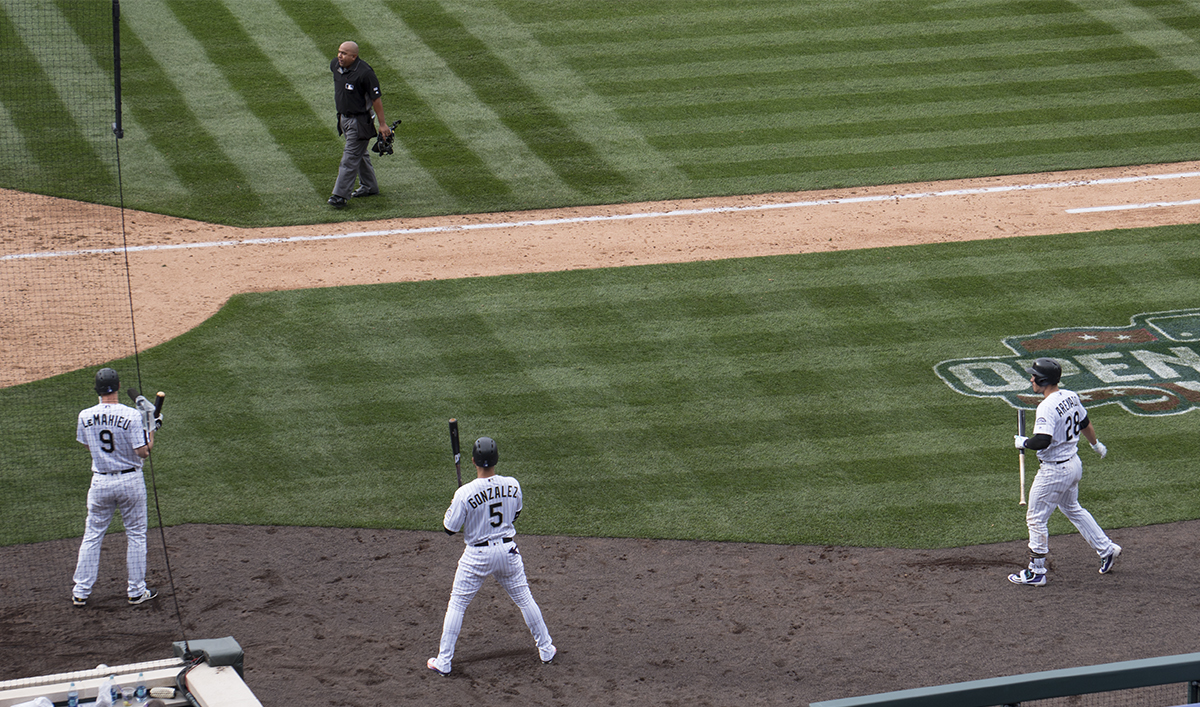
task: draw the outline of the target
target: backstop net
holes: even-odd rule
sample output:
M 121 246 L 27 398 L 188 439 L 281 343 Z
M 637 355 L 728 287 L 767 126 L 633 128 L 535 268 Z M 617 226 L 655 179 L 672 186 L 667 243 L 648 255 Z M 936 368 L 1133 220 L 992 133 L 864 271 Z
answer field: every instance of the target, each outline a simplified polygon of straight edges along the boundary
M 72 579 L 87 511 L 86 500 L 92 477 L 89 451 L 75 440 L 77 414 L 98 401 L 92 385 L 97 368 L 115 360 L 123 388 L 137 385 L 136 338 L 123 243 L 118 135 L 121 130 L 116 53 L 119 4 L 114 0 L 0 0 L 0 149 L 0 394 L 0 419 L 6 430 L 0 437 L 0 549 L 0 681 L 71 667 L 72 655 L 85 662 L 103 647 L 73 645 L 69 637 L 87 623 L 87 635 L 147 630 L 159 647 L 176 619 L 166 606 L 134 618 L 126 606 L 125 543 L 120 514 L 115 516 L 102 550 L 100 577 L 86 615 L 71 607 Z M 162 551 L 153 530 L 150 535 L 150 581 L 161 579 Z M 156 527 L 154 499 L 150 498 L 150 526 Z

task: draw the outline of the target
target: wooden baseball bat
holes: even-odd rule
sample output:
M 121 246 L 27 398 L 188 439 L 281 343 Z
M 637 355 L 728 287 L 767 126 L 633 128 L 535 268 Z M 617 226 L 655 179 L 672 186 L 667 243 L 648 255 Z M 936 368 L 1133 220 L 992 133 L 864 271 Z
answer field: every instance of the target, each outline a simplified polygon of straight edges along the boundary
M 452 452 L 456 469 L 458 487 L 462 487 L 460 444 L 458 422 L 454 417 L 449 420 L 449 429 L 451 441 Z
M 1025 488 L 1025 448 L 1019 451 L 1019 468 L 1020 494 L 1019 505 L 1026 505 Z M 1018 409 L 1018 434 L 1025 437 L 1025 411 L 1022 409 Z

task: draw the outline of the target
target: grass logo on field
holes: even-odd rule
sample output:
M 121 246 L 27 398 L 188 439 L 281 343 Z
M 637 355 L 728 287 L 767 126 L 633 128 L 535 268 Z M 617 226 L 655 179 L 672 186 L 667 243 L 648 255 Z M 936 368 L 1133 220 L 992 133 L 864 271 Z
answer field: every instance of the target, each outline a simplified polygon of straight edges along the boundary
M 1033 393 L 1025 370 L 1038 356 L 1056 358 L 1063 368 L 1062 387 L 1078 392 L 1086 407 L 1114 404 L 1137 416 L 1179 415 L 1200 406 L 1200 308 L 1134 315 L 1127 327 L 1054 328 L 1031 335 L 1005 338 L 1002 342 L 1016 355 L 1007 357 L 981 357 L 942 361 L 934 367 L 935 373 L 952 389 L 967 396 L 1002 398 L 1015 408 L 1035 409 L 1042 397 Z

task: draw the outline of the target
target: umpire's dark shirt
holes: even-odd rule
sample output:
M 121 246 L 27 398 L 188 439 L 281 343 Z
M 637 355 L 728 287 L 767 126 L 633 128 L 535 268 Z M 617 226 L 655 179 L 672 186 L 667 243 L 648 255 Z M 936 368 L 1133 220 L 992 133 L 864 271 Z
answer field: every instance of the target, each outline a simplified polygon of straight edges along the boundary
M 377 78 L 373 70 L 365 61 L 358 59 L 348 67 L 342 69 L 335 58 L 331 63 L 331 70 L 334 76 L 335 94 L 335 103 L 338 113 L 342 115 L 359 115 L 369 113 L 373 101 L 381 97 L 381 89 Z

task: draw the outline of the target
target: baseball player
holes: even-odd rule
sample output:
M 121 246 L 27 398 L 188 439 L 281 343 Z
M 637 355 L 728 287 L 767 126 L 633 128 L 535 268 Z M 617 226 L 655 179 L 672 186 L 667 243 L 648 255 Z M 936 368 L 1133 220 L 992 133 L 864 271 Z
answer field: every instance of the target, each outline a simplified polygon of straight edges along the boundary
M 1091 515 L 1078 501 L 1078 487 L 1082 474 L 1082 464 L 1076 450 L 1080 435 L 1088 440 L 1093 450 L 1103 459 L 1107 452 L 1106 446 L 1099 441 L 1088 415 L 1076 393 L 1059 387 L 1062 371 L 1058 362 L 1050 358 L 1038 358 L 1028 370 L 1034 392 L 1043 395 L 1043 400 L 1038 404 L 1032 437 L 1014 436 L 1015 448 L 1037 450 L 1040 466 L 1030 490 L 1026 519 L 1029 531 L 1030 558 L 1028 569 L 1009 575 L 1009 580 L 1015 584 L 1043 586 L 1047 583 L 1045 560 L 1048 552 L 1048 520 L 1056 508 L 1061 510 L 1101 558 L 1099 572 L 1106 575 L 1123 549 L 1110 540 Z
M 522 557 L 517 547 L 513 523 L 522 511 L 522 491 L 517 479 L 495 474 L 498 452 L 495 440 L 482 436 L 474 444 L 472 458 L 477 470 L 477 478 L 459 488 L 444 516 L 443 527 L 450 536 L 463 529 L 466 547 L 459 561 L 445 617 L 438 656 L 427 661 L 427 668 L 443 676 L 449 675 L 456 643 L 459 636 L 465 611 L 487 577 L 493 574 L 518 606 L 535 641 L 543 663 L 551 663 L 557 652 L 527 582 Z
M 129 605 L 141 604 L 157 596 L 157 591 L 147 588 L 145 580 L 147 547 L 146 538 L 148 521 L 146 493 L 142 467 L 154 444 L 154 431 L 147 429 L 143 412 L 118 402 L 120 385 L 117 371 L 103 367 L 95 376 L 95 389 L 100 397 L 98 404 L 79 413 L 77 421 L 77 440 L 90 449 L 92 477 L 87 499 L 87 519 L 74 576 L 73 605 L 85 607 L 97 577 L 102 543 L 115 511 L 119 511 L 126 531 L 127 543 L 126 559 L 128 580 L 127 595 Z

